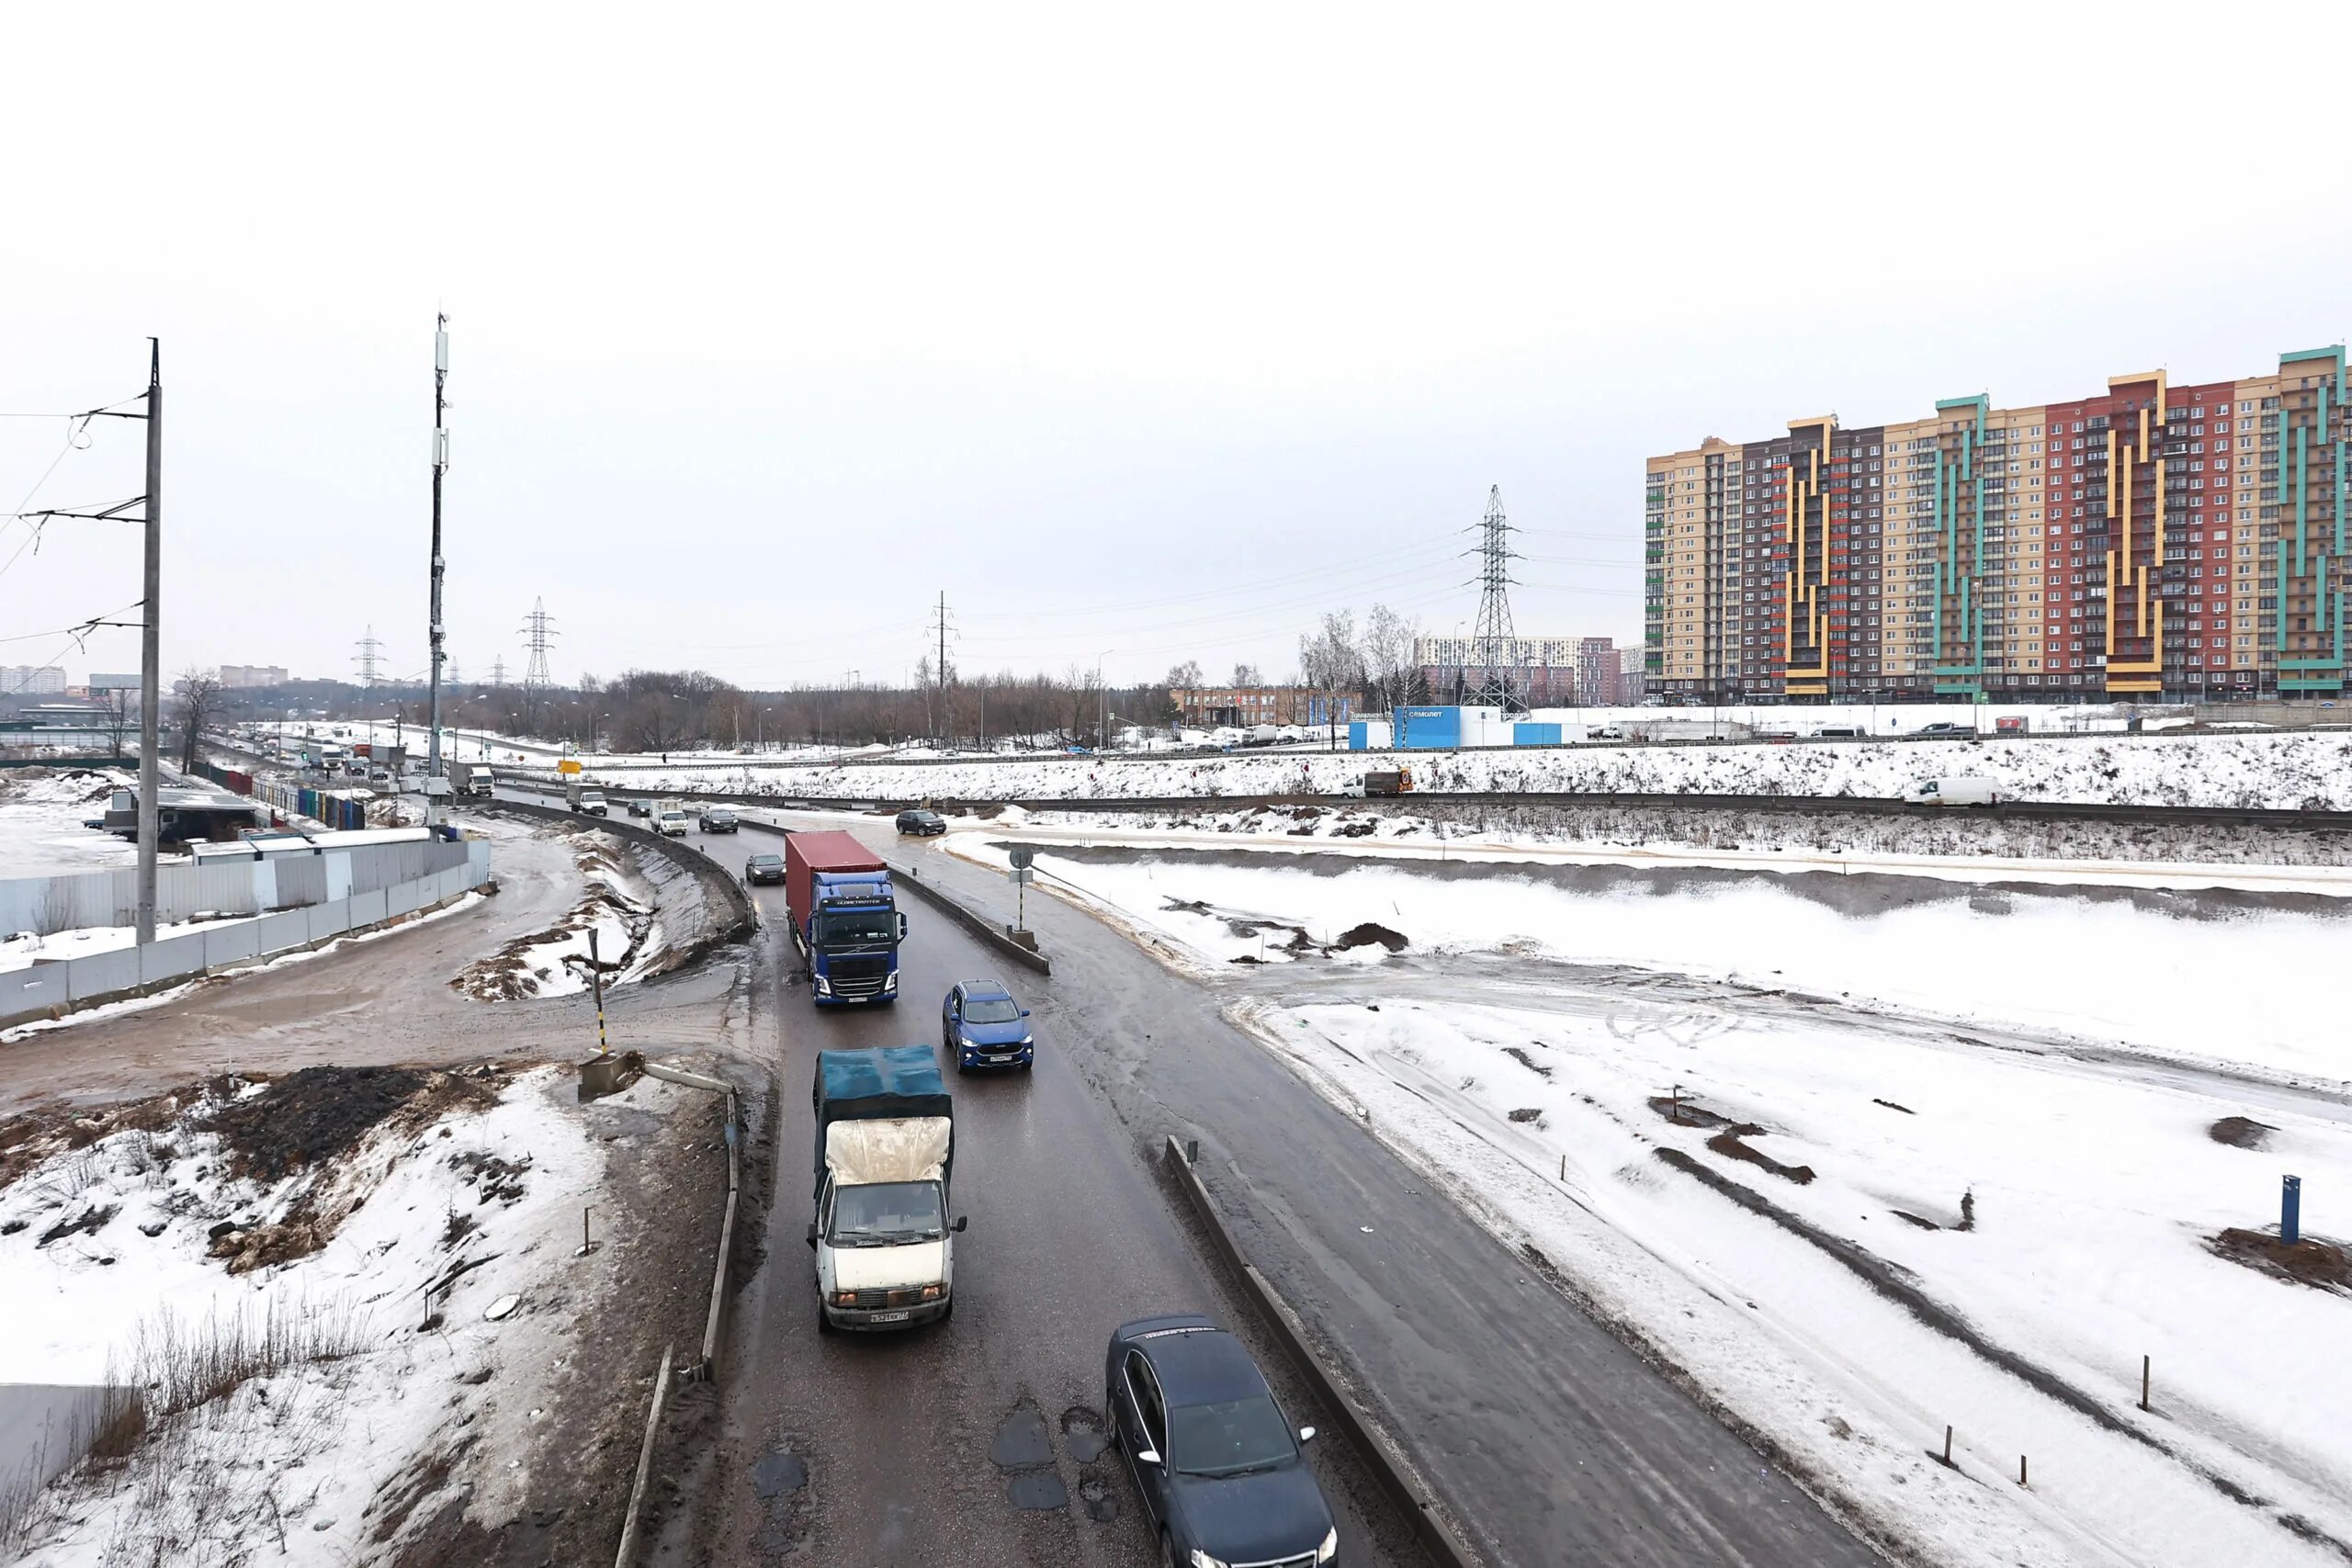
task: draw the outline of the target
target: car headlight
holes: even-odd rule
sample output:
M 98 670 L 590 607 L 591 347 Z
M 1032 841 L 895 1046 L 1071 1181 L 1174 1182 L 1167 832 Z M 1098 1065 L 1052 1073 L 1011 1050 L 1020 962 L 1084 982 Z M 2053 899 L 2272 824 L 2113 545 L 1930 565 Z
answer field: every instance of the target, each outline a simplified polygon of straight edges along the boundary
M 1032 1036 L 1025 1033 L 1018 1043 L 1020 1048 L 1027 1049 L 1034 1047 L 1034 1041 Z
M 936 1301 L 940 1296 L 942 1292 L 941 1287 L 935 1283 L 922 1287 L 921 1294 L 921 1299 L 925 1302 Z
M 1315 1561 L 1317 1564 L 1329 1562 L 1336 1555 L 1338 1545 L 1337 1527 L 1333 1527 L 1316 1549 Z
M 1230 1568 L 1226 1560 L 1219 1559 L 1200 1549 L 1193 1549 L 1190 1554 L 1189 1562 L 1192 1568 Z

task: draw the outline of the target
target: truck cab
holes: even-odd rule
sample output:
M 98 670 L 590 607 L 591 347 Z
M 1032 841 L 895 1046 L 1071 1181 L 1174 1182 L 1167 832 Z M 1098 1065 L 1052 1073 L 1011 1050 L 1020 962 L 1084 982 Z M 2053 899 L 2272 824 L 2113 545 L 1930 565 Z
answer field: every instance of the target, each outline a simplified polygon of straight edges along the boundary
M 967 1221 L 951 1219 L 954 1106 L 931 1049 L 911 1045 L 865 1050 L 820 1052 L 812 1091 L 817 1136 L 815 1215 L 806 1235 L 815 1256 L 820 1329 L 888 1330 L 946 1318 L 953 1311 L 953 1243 Z

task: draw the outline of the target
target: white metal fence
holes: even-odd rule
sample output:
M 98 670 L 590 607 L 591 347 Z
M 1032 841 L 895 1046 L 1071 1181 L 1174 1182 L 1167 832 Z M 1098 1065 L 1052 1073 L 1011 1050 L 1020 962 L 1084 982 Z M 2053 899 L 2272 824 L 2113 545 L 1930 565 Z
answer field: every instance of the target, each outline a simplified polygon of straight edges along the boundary
M 431 840 L 322 849 L 318 854 L 174 863 L 158 866 L 157 923 L 176 924 L 198 915 L 254 915 L 322 903 L 417 881 L 467 862 L 469 844 Z M 136 923 L 137 877 L 135 867 L 45 876 L 0 879 L 0 936 L 125 926 Z
M 0 1027 L 310 944 L 437 904 L 484 883 L 491 870 L 487 840 L 356 846 L 314 857 L 165 868 L 187 875 L 178 892 L 177 914 L 164 914 L 159 887 L 159 920 L 179 919 L 202 908 L 260 915 L 135 945 L 0 973 Z M 288 883 L 313 877 L 326 897 L 288 908 Z M 113 918 L 117 907 L 93 902 L 87 907 L 109 911 L 107 918 L 67 921 L 48 930 L 132 923 L 129 913 Z M 0 883 L 0 900 L 19 886 L 81 882 L 84 877 L 53 877 Z M 112 872 L 85 874 L 93 881 L 133 874 Z M 99 897 L 76 891 L 62 895 L 66 899 Z

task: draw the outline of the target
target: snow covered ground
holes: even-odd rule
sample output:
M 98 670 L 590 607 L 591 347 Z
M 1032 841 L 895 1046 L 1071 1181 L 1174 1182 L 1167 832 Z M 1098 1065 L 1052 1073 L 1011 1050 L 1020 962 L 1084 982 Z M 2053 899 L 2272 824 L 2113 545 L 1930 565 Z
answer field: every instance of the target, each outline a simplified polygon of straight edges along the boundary
M 2352 733 L 2318 732 L 1928 741 L 1544 748 L 1407 754 L 1419 789 L 1443 791 L 1898 796 L 1918 779 L 1956 774 L 1992 776 L 2015 798 L 2179 806 L 2352 809 Z M 752 793 L 833 799 L 924 797 L 975 801 L 1202 796 L 1333 792 L 1396 757 L 1324 750 L 1156 759 L 1068 758 L 919 764 L 622 766 L 610 759 L 587 759 L 588 773 L 601 782 L 634 789 Z
M 175 1381 L 188 1358 L 242 1337 L 248 1348 L 269 1337 L 298 1352 L 175 1415 L 158 1416 L 127 1466 L 79 1472 L 51 1488 L 17 1542 L 28 1568 L 82 1568 L 133 1562 L 348 1563 L 367 1557 L 386 1490 L 413 1462 L 469 1427 L 484 1438 L 527 1426 L 524 1409 L 503 1406 L 562 1357 L 575 1314 L 560 1303 L 577 1240 L 579 1199 L 600 1180 L 605 1155 L 565 1103 L 571 1085 L 544 1068 L 471 1096 L 451 1096 L 447 1116 L 385 1120 L 341 1157 L 276 1175 L 205 1126 L 205 1113 L 140 1121 L 53 1155 L 0 1191 L 0 1307 L 12 1331 L 0 1345 L 0 1382 Z M 273 1227 L 327 1224 L 333 1234 L 315 1250 L 271 1262 Z M 447 1281 L 432 1298 L 439 1322 L 424 1332 L 424 1285 Z M 209 1235 L 223 1221 L 239 1227 L 225 1240 Z
M 2280 1173 L 2302 1174 L 2307 1191 L 2352 1190 L 2352 1057 L 2342 1045 L 2336 964 L 2352 911 L 2233 909 L 2233 896 L 2069 895 L 1873 876 L 1691 881 L 1659 868 L 1480 867 L 1245 853 L 1057 852 L 1040 844 L 1041 886 L 1095 905 L 1227 987 L 1229 1011 L 1515 1249 L 1523 1249 L 1876 1532 L 1951 1565 L 2321 1564 L 2352 1552 L 2352 1359 L 2281 1351 L 2340 1339 L 2346 1299 L 2217 1257 L 2209 1238 L 2275 1219 Z M 1369 921 L 1405 940 L 1332 950 Z M 2137 1410 L 2142 1355 L 2154 1359 L 2154 1411 Z M 949 845 L 986 861 L 983 835 L 961 833 Z M 1957 1472 L 1934 1461 L 1951 1424 Z
M 671 931 L 677 914 L 663 908 L 674 887 L 657 892 L 639 874 L 629 852 L 610 835 L 591 829 L 571 834 L 578 865 L 588 885 L 588 894 L 549 930 L 522 938 L 469 965 L 451 984 L 479 1000 L 503 1000 L 574 995 L 591 988 L 591 959 L 605 967 L 604 984 L 607 988 L 637 982 L 659 971 L 671 952 Z M 699 890 L 683 874 L 676 879 L 696 901 L 684 914 L 687 925 L 699 909 Z
M 112 789 L 135 783 L 134 776 L 111 770 L 0 770 L 0 878 L 112 868 L 135 863 L 137 851 L 128 840 L 84 827 L 85 820 L 102 815 Z

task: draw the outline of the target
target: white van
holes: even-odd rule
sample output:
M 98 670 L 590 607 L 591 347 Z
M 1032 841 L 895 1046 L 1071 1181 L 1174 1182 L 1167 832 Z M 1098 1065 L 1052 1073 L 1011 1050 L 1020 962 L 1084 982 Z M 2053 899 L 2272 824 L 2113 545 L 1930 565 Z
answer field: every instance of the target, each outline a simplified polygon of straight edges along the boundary
M 677 802 L 663 802 L 656 811 L 651 826 L 656 832 L 664 836 L 685 837 L 689 830 L 692 819 Z
M 1905 795 L 1905 801 L 1916 806 L 1957 807 L 1996 807 L 2000 804 L 2001 793 L 1996 780 L 1980 776 L 1951 776 L 1923 780 L 1915 784 Z

